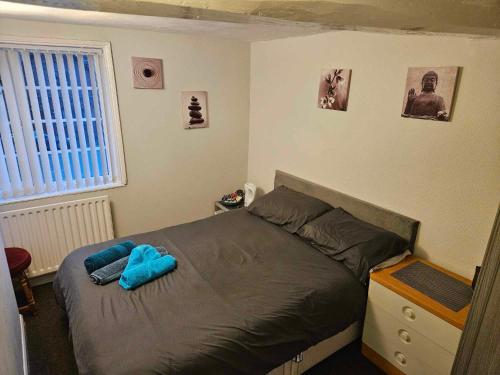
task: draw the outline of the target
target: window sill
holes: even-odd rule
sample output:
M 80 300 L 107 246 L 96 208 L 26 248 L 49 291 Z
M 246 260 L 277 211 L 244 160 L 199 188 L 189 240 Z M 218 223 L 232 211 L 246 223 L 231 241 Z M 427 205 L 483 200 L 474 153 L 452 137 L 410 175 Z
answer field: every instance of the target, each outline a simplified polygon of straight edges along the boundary
M 126 182 L 117 182 L 110 184 L 92 187 L 85 188 L 81 189 L 67 190 L 63 192 L 54 192 L 41 194 L 22 197 L 11 198 L 4 200 L 0 200 L 0 207 L 6 205 L 19 203 L 23 202 L 39 200 L 54 197 L 60 197 L 70 195 L 74 195 L 91 192 L 112 189 L 126 186 Z

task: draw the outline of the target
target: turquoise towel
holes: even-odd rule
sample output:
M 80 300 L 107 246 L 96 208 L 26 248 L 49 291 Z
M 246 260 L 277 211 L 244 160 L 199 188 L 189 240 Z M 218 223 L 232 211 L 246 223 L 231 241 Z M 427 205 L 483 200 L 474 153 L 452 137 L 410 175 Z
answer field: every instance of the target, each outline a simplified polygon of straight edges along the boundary
M 119 283 L 124 289 L 134 289 L 169 272 L 176 267 L 176 259 L 170 255 L 161 256 L 159 252 L 151 245 L 139 245 L 133 249 L 130 255 L 128 263 L 120 278 Z
M 118 260 L 99 269 L 90 274 L 90 278 L 93 283 L 100 285 L 105 285 L 111 282 L 119 279 L 122 273 L 125 269 L 127 265 L 129 260 L 129 256 L 127 256 Z M 156 248 L 161 255 L 167 255 L 168 251 L 163 247 L 160 246 Z
M 106 249 L 92 255 L 88 257 L 84 260 L 84 265 L 86 269 L 88 274 L 90 274 L 96 270 L 101 268 L 122 258 L 128 256 L 131 252 L 135 245 L 132 241 L 126 241 L 121 243 L 114 245 Z

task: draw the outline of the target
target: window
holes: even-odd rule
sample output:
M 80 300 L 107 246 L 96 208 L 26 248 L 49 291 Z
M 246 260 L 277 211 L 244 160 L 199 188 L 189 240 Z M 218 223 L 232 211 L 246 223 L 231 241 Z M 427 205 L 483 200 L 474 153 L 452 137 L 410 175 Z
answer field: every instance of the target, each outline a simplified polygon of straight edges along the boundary
M 108 43 L 90 43 L 74 42 L 63 45 L 51 43 L 33 43 L 0 40 L 0 203 L 99 189 L 122 185 L 125 181 L 123 154 L 110 47 Z

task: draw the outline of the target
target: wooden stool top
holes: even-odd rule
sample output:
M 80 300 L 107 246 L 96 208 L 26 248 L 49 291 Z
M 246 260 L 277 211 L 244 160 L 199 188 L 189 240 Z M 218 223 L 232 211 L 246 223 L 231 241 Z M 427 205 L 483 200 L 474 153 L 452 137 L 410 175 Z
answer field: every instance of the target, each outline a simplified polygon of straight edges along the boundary
M 13 277 L 24 271 L 30 266 L 31 262 L 31 257 L 30 253 L 26 250 L 21 248 L 15 247 L 11 247 L 9 248 L 5 248 L 6 257 L 10 273 Z

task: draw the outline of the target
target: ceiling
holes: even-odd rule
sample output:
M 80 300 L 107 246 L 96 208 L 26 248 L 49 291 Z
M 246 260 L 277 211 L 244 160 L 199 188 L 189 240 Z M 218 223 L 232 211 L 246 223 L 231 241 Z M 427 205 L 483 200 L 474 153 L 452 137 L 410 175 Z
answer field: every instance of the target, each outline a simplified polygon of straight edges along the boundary
M 179 32 L 207 33 L 216 36 L 249 41 L 265 40 L 318 33 L 333 30 L 357 30 L 386 32 L 460 35 L 494 37 L 500 37 L 500 0 L 325 0 L 321 1 L 293 0 L 283 1 L 193 0 L 30 0 L 26 1 L 0 1 L 0 16 L 58 22 L 65 22 L 151 29 Z

